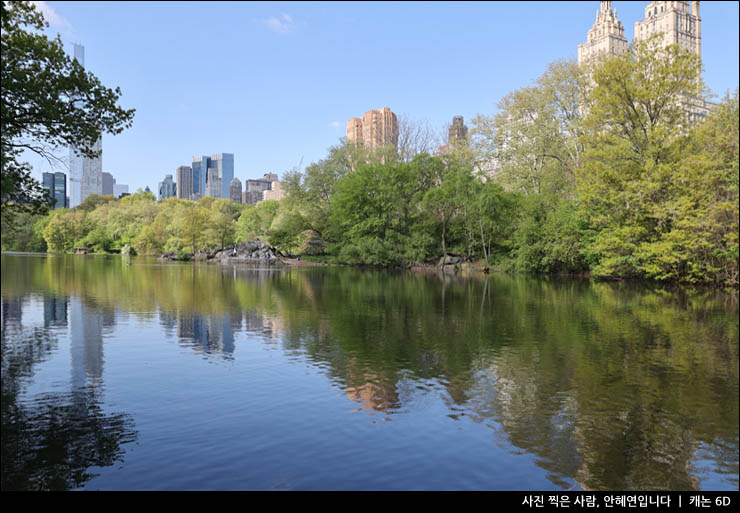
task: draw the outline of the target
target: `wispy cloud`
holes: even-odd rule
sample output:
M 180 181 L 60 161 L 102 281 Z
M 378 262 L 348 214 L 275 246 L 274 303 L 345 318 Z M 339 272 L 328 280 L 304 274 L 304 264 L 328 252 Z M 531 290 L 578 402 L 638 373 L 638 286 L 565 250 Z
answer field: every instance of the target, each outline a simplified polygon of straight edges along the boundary
M 45 1 L 32 1 L 37 10 L 41 12 L 45 20 L 54 28 L 59 29 L 72 30 L 72 25 L 68 20 L 62 16 L 52 7 Z
M 342 122 L 338 121 L 334 121 L 330 123 L 329 122 L 329 126 L 334 128 L 338 128 L 342 126 L 343 124 Z
M 279 17 L 275 17 L 275 16 L 264 19 L 253 19 L 252 22 L 261 23 L 277 34 L 286 34 L 294 32 L 296 28 L 296 23 L 290 14 L 281 13 Z

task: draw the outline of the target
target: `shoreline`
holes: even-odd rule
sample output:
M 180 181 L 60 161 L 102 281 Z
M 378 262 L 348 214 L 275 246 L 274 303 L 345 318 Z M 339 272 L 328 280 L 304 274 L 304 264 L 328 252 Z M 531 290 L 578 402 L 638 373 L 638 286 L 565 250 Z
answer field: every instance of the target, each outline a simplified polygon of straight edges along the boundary
M 478 263 L 465 263 L 459 266 L 444 266 L 452 268 L 448 271 L 436 264 L 426 263 L 418 263 L 405 266 L 387 267 L 371 266 L 359 264 L 343 264 L 323 262 L 319 262 L 297 258 L 282 257 L 278 263 L 266 264 L 275 267 L 349 267 L 359 269 L 370 269 L 399 270 L 408 271 L 418 275 L 473 276 L 486 277 L 491 274 L 497 274 L 522 275 L 540 278 L 573 278 L 584 279 L 589 281 L 609 283 L 636 283 L 651 286 L 658 286 L 674 289 L 708 289 L 736 293 L 740 292 L 740 288 L 736 286 L 721 285 L 709 283 L 670 282 L 663 282 L 634 277 L 594 278 L 589 272 L 577 273 L 554 273 L 550 274 L 534 273 L 514 273 L 494 268 L 490 270 L 488 274 L 483 271 L 483 265 Z M 238 265 L 242 266 L 259 265 L 267 263 L 266 261 L 246 261 L 240 258 L 210 259 L 196 259 L 187 260 L 164 260 L 173 263 L 204 263 L 218 265 Z M 85 254 L 12 251 L 1 250 L 0 254 L 34 256 L 55 256 L 62 255 L 85 256 L 127 256 L 120 253 L 89 253 Z M 159 259 L 163 255 L 132 255 Z

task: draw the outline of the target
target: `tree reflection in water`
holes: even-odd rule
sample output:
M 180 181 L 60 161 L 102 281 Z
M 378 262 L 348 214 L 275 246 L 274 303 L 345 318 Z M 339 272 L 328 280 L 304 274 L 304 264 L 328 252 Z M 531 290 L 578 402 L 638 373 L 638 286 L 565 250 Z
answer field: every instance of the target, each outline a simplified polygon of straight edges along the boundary
M 69 393 L 45 394 L 34 397 L 31 403 L 18 403 L 15 397 L 7 397 L 3 392 L 2 415 L 2 490 L 67 490 L 77 488 L 97 475 L 88 469 L 94 466 L 109 466 L 122 458 L 123 451 L 121 445 L 136 439 L 133 419 L 124 413 L 105 415 L 92 388 Z
M 501 443 L 513 452 L 531 454 L 557 487 L 579 486 L 586 489 L 701 489 L 700 475 L 738 486 L 738 347 L 737 296 L 708 290 L 672 290 L 648 285 L 492 275 L 485 280 L 344 269 L 294 269 L 275 273 L 204 265 L 165 265 L 141 259 L 126 267 L 119 260 L 65 257 L 18 261 L 3 256 L 3 295 L 21 297 L 29 287 L 51 295 L 94 298 L 103 310 L 121 309 L 142 316 L 159 314 L 161 327 L 183 346 L 204 357 L 237 360 L 240 331 L 321 368 L 334 385 L 363 410 L 380 413 L 392 421 L 397 414 L 413 415 L 414 400 L 425 395 L 443 398 L 446 408 L 440 421 L 464 419 L 491 427 L 491 443 Z M 124 415 L 105 417 L 89 379 L 102 354 L 90 348 L 86 386 L 52 400 L 18 404 L 23 360 L 41 361 L 53 340 L 29 332 L 21 336 L 19 346 L 6 351 L 7 337 L 3 336 L 3 489 L 7 473 L 25 475 L 22 482 L 64 487 L 80 486 L 90 465 L 108 464 L 120 456 L 120 445 L 133 439 L 133 426 Z M 58 481 L 23 470 L 44 467 L 62 476 Z M 6 457 L 6 432 L 19 438 L 10 443 L 12 464 Z M 73 463 L 75 450 L 86 455 L 88 465 Z M 73 405 L 82 405 L 82 416 Z

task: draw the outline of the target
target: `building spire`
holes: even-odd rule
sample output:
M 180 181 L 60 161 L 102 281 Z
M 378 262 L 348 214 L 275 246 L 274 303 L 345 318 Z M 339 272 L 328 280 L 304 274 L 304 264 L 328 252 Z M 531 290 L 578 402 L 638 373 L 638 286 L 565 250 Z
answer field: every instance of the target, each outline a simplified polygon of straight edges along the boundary
M 624 35 L 624 28 L 621 22 L 616 18 L 616 12 L 612 8 L 612 1 L 602 0 L 600 3 L 600 9 L 597 13 L 596 21 L 587 35 L 587 42 L 578 46 L 578 60 L 579 65 L 592 56 L 599 53 L 621 54 L 627 51 L 627 41 Z

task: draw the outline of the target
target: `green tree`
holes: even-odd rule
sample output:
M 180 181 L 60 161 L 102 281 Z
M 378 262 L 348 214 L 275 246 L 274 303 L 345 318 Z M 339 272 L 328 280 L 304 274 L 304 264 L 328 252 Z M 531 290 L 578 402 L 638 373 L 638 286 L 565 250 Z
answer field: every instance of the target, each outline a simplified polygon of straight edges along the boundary
M 424 259 L 426 240 L 415 235 L 420 215 L 418 190 L 420 165 L 412 163 L 393 162 L 361 166 L 338 182 L 336 191 L 331 201 L 331 214 L 329 236 L 336 244 L 340 259 L 349 263 L 360 263 L 385 266 L 412 263 Z
M 50 220 L 50 215 L 32 214 L 28 212 L 19 212 L 15 217 L 15 222 L 11 223 L 0 231 L 0 239 L 2 242 L 2 250 L 7 251 L 22 251 L 45 252 L 47 248 L 42 232 Z
M 508 189 L 520 191 L 526 194 L 537 194 L 547 192 L 570 195 L 573 191 L 575 173 L 584 149 L 579 137 L 582 133 L 581 107 L 586 99 L 585 75 L 574 61 L 558 61 L 551 64 L 535 85 L 517 90 L 505 96 L 499 103 L 499 113 L 494 116 L 479 116 L 474 119 L 471 134 L 473 141 L 473 156 L 481 168 L 496 160 L 496 179 Z
M 471 184 L 468 201 L 465 209 L 466 223 L 470 232 L 470 240 L 479 239 L 481 249 L 487 269 L 490 265 L 492 252 L 496 250 L 506 252 L 510 250 L 510 239 L 515 228 L 519 210 L 518 193 L 507 193 L 500 185 L 490 181 L 482 182 L 475 178 Z
M 179 231 L 182 241 L 183 246 L 189 245 L 193 253 L 195 253 L 204 248 L 206 244 L 206 230 L 208 229 L 210 221 L 210 213 L 208 209 L 202 206 L 199 202 L 189 205 L 180 221 L 180 227 Z
M 685 187 L 687 177 L 677 180 L 691 159 L 692 119 L 688 114 L 691 104 L 703 99 L 704 87 L 700 79 L 700 61 L 696 55 L 675 45 L 662 47 L 654 37 L 644 41 L 636 41 L 626 54 L 606 59 L 593 72 L 594 87 L 587 117 L 584 121 L 585 133 L 583 138 L 586 148 L 578 181 L 579 198 L 592 226 L 597 231 L 591 250 L 598 261 L 593 270 L 595 276 L 610 277 L 637 276 L 663 280 L 693 280 L 691 251 L 677 230 L 689 220 L 685 206 L 692 203 L 701 207 L 709 197 L 701 198 Z
M 269 231 L 268 242 L 273 246 L 284 252 L 295 253 L 298 249 L 298 245 L 301 234 L 306 230 L 307 223 L 301 214 L 294 210 L 282 209 L 272 222 Z
M 270 228 L 274 220 L 277 216 L 280 210 L 280 202 L 276 200 L 266 200 L 258 202 L 256 206 L 256 211 L 259 217 L 259 230 L 257 234 L 259 236 L 267 236 Z
M 236 232 L 235 220 L 240 214 L 240 210 L 238 205 L 229 199 L 217 199 L 211 204 L 210 211 L 210 218 L 208 230 L 208 234 L 210 239 L 222 249 L 227 245 L 233 244 Z
M 353 165 L 366 160 L 367 156 L 363 148 L 358 145 L 348 144 L 343 140 L 338 144 L 329 148 L 327 156 L 323 159 L 309 165 L 302 174 L 296 169 L 287 173 L 284 178 L 286 195 L 290 202 L 296 205 L 309 224 L 311 229 L 321 235 L 327 230 L 330 214 L 330 201 L 335 192 L 337 182 L 343 177 L 352 171 Z
M 249 204 L 246 205 L 236 223 L 236 240 L 239 242 L 243 242 L 254 238 L 260 235 L 261 231 L 261 226 L 259 213 L 254 205 Z
M 230 244 L 234 244 L 234 237 L 236 234 L 236 227 L 233 215 L 217 208 L 212 208 L 209 213 L 210 217 L 208 223 L 208 227 L 207 232 L 213 246 L 218 245 L 218 247 L 223 248 Z
M 49 251 L 56 253 L 62 253 L 71 251 L 79 241 L 81 241 L 90 229 L 86 213 L 83 211 L 71 210 L 73 211 L 63 211 L 59 214 L 55 214 L 51 220 L 43 231 L 43 235 Z
M 441 255 L 447 255 L 448 224 L 453 217 L 463 206 L 468 199 L 473 180 L 470 169 L 461 165 L 458 161 L 452 159 L 452 168 L 446 172 L 440 171 L 441 183 L 425 192 L 422 201 L 422 206 L 426 212 L 437 220 L 441 227 Z M 447 167 L 441 160 L 437 159 L 438 167 Z
M 738 285 L 738 211 L 739 207 L 738 188 L 738 91 L 733 96 L 728 95 L 708 116 L 706 121 L 696 126 L 692 132 L 687 145 L 688 155 L 677 165 L 671 183 L 675 191 L 661 209 L 675 220 L 669 231 L 653 244 L 647 244 L 640 250 L 640 256 L 654 265 L 651 272 L 659 276 L 664 274 L 681 276 L 684 280 L 692 282 L 713 282 L 725 285 Z
M 40 33 L 48 24 L 30 2 L 1 2 L 0 7 L 1 41 L 0 62 L 0 165 L 1 169 L 0 190 L 1 215 L 9 221 L 17 211 L 44 212 L 48 208 L 49 198 L 39 183 L 31 177 L 29 164 L 19 160 L 24 150 L 36 152 L 51 162 L 59 161 L 54 152 L 62 147 L 78 147 L 85 156 L 97 157 L 94 147 L 102 132 L 117 134 L 131 125 L 135 111 L 121 108 L 117 104 L 121 94 L 118 88 L 114 90 L 104 87 L 94 75 L 85 71 L 79 63 L 65 54 L 60 37 L 52 40 Z
M 549 195 L 525 196 L 522 200 L 522 213 L 520 223 L 516 230 L 514 256 L 516 269 L 520 271 L 544 273 L 582 272 L 588 268 L 587 257 L 587 244 L 591 237 L 583 215 L 577 205 L 565 198 L 556 198 Z
M 95 210 L 98 206 L 116 200 L 112 195 L 105 195 L 91 194 L 84 199 L 76 208 L 89 212 Z

